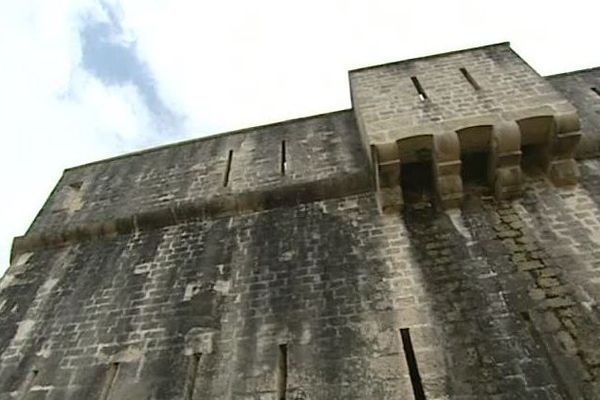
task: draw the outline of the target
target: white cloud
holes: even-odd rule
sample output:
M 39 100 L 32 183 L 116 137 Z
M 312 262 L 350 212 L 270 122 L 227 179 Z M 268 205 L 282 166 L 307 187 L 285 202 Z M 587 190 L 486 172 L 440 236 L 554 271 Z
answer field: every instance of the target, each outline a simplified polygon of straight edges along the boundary
M 13 236 L 22 235 L 65 168 L 146 145 L 156 143 L 158 134 L 153 129 L 148 112 L 135 87 L 130 85 L 106 87 L 97 79 L 80 68 L 81 46 L 78 31 L 86 16 L 101 16 L 101 9 L 94 2 L 39 2 L 30 3 L 4 2 L 0 7 L 0 48 L 3 58 L 0 68 L 0 127 L 1 131 L 0 162 L 0 177 L 2 184 L 2 194 L 0 206 L 0 274 L 8 264 L 9 247 Z
M 147 61 L 159 85 L 159 90 L 168 103 L 189 117 L 188 130 L 194 134 L 217 129 L 224 130 L 349 106 L 346 71 L 351 68 L 508 40 L 543 73 L 557 72 L 597 63 L 599 57 L 591 52 L 573 51 L 572 43 L 592 38 L 594 28 L 593 13 L 581 13 L 590 4 L 582 1 L 572 1 L 568 7 L 553 7 L 548 2 L 414 1 L 375 0 L 367 2 L 355 0 L 286 2 L 268 0 L 248 2 L 237 1 L 193 2 L 178 0 L 148 2 L 143 0 L 113 1 L 122 7 L 125 27 L 136 37 L 141 58 Z M 571 58 L 561 57 L 561 51 L 570 51 Z
M 106 0 L 122 19 L 123 35 L 111 38 L 119 43 L 136 43 L 135 49 L 152 74 L 159 95 L 166 106 L 187 118 L 179 136 L 191 137 L 289 118 L 350 107 L 347 69 L 507 40 L 521 55 L 544 75 L 600 64 L 600 57 L 594 46 L 599 5 L 581 0 L 574 0 L 560 7 L 546 1 L 441 1 L 353 0 L 288 2 L 271 0 L 256 1 Z M 87 20 L 107 20 L 108 16 L 98 0 L 0 2 L 0 136 L 0 176 L 3 186 L 0 208 L 0 274 L 6 263 L 11 238 L 24 232 L 64 168 L 133 149 L 176 139 L 159 133 L 138 88 L 130 84 L 107 86 L 81 67 L 81 39 L 78 31 Z

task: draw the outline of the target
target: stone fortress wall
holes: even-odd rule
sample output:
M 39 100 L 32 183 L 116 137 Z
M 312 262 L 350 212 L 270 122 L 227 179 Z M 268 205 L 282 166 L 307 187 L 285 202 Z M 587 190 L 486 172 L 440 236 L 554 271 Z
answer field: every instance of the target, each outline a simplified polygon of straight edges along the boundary
M 10 268 L 0 282 L 0 400 L 233 399 L 600 399 L 600 161 L 598 154 L 600 139 L 600 69 L 542 78 L 504 43 L 349 72 L 353 109 L 198 139 L 67 169 L 27 233 L 14 241 Z

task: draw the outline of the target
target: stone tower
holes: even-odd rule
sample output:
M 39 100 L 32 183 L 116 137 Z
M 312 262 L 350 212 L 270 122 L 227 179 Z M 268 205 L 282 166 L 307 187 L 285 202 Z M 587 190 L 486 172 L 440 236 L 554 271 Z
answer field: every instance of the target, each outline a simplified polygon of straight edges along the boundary
M 350 71 L 351 109 L 261 126 L 143 151 L 67 169 L 25 235 L 14 240 L 10 268 L 0 282 L 0 400 L 147 400 L 516 399 L 600 399 L 600 389 L 600 133 L 600 68 L 543 78 L 503 43 Z

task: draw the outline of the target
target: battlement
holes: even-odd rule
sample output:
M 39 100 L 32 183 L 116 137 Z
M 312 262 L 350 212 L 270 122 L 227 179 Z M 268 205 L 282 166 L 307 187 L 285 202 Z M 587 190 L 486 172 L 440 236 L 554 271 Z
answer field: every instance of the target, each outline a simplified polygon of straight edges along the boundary
M 191 218 L 224 216 L 296 204 L 369 191 L 371 182 L 367 160 L 362 150 L 352 111 L 347 110 L 242 130 L 149 150 L 68 169 L 63 176 L 24 238 L 18 238 L 13 247 L 13 255 L 44 243 L 56 243 L 129 231 L 146 226 L 162 226 Z

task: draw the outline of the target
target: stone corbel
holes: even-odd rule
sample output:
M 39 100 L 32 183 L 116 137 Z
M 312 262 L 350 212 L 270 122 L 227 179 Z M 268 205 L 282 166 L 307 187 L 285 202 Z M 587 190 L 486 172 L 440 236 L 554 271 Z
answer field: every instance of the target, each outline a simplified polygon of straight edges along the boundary
M 521 133 L 518 124 L 514 121 L 504 121 L 494 125 L 492 132 L 491 148 L 490 151 L 488 176 L 490 180 L 490 186 L 493 188 L 495 196 L 498 200 L 513 198 L 521 193 L 522 176 L 521 163 Z
M 371 146 L 371 153 L 374 169 L 376 192 L 378 204 L 381 211 L 385 213 L 393 213 L 401 210 L 403 206 L 403 196 L 400 181 L 400 169 L 401 167 L 398 148 L 396 142 L 381 144 Z
M 435 189 L 437 198 L 441 207 L 447 209 L 461 206 L 463 195 L 463 188 L 461 174 L 460 145 L 456 132 L 449 131 L 433 135 L 433 151 L 432 158 Z
M 579 117 L 575 111 L 567 113 L 554 115 L 555 129 L 555 135 L 551 138 L 549 160 L 547 168 L 547 173 L 553 183 L 559 186 L 576 184 L 579 178 L 579 170 L 575 158 L 575 151 L 581 137 L 580 124 Z

